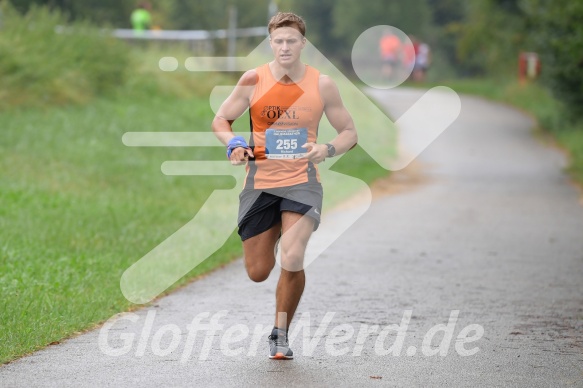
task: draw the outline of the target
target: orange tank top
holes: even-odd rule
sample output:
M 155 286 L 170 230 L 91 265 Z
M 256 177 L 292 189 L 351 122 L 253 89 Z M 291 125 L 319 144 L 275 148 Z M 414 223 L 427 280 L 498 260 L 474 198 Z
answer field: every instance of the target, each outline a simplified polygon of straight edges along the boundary
M 317 166 L 302 157 L 308 150 L 300 147 L 307 142 L 316 142 L 319 123 L 323 113 L 323 105 L 319 91 L 319 71 L 307 65 L 304 77 L 297 83 L 285 84 L 276 80 L 272 74 L 268 63 L 256 69 L 258 78 L 250 105 L 250 127 L 251 133 L 250 142 L 255 158 L 248 161 L 246 168 L 247 173 L 245 185 L 246 189 L 265 189 L 290 186 L 310 182 L 320 182 Z

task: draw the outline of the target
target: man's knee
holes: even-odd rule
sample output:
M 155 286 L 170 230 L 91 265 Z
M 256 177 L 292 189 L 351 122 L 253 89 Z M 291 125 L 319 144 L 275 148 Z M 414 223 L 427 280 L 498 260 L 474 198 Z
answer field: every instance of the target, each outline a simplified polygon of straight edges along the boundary
M 274 266 L 274 262 L 273 264 L 247 264 L 246 267 L 247 273 L 250 279 L 255 282 L 263 282 L 269 277 L 270 273 Z
M 295 272 L 303 270 L 304 252 L 294 251 L 296 250 L 291 250 L 286 252 L 282 252 L 281 261 L 281 267 L 285 270 L 291 272 Z

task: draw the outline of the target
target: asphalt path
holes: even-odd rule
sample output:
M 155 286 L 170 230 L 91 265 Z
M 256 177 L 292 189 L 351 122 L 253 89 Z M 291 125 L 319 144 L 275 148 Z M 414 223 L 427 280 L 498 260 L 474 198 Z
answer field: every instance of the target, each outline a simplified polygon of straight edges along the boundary
M 561 152 L 540 142 L 532 135 L 533 121 L 518 110 L 472 97 L 462 97 L 462 113 L 458 120 L 420 156 L 413 167 L 395 174 L 381 186 L 371 208 L 306 271 L 307 285 L 292 329 L 294 361 L 269 361 L 266 331 L 272 326 L 277 269 L 265 283 L 255 284 L 246 277 L 241 259 L 156 302 L 153 306 L 113 319 L 105 326 L 0 367 L 0 387 L 56 386 L 374 386 L 583 386 L 583 210 L 580 192 L 562 171 L 567 162 Z M 403 89 L 368 93 L 397 118 L 421 96 L 421 91 Z M 363 205 L 357 201 L 326 214 L 323 223 L 333 223 Z

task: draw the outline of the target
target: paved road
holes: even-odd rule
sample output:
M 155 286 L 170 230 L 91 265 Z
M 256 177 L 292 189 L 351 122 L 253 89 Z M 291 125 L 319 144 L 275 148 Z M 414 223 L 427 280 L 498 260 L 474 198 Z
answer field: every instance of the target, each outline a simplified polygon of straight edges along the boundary
M 0 368 L 0 386 L 275 386 L 279 385 L 320 386 L 583 386 L 583 212 L 578 193 L 562 172 L 566 160 L 558 151 L 543 146 L 531 136 L 532 120 L 511 108 L 464 96 L 461 117 L 420 157 L 417 169 L 393 176 L 391 183 L 405 189 L 376 200 L 368 212 L 336 243 L 307 269 L 308 285 L 298 312 L 297 328 L 310 321 L 293 342 L 296 359 L 285 363 L 266 359 L 267 343 L 257 324 L 270 328 L 276 275 L 262 285 L 246 280 L 240 260 L 157 302 L 156 307 L 126 315 L 114 324 L 100 350 L 99 331 L 90 332 Z M 421 95 L 416 91 L 406 90 L 370 93 L 397 117 Z M 187 325 L 197 317 L 202 319 L 195 339 L 188 335 Z M 349 216 L 351 208 L 327 214 L 325 222 Z M 222 327 L 212 332 L 206 312 L 214 316 Z M 108 347 L 121 353 L 128 352 L 119 356 L 103 354 Z M 455 314 L 446 332 L 437 330 Z M 407 329 L 403 338 L 396 335 L 397 325 Z M 311 352 L 309 340 L 316 341 L 320 341 Z M 422 344 L 434 332 L 433 342 Z M 445 353 L 429 355 L 433 348 Z

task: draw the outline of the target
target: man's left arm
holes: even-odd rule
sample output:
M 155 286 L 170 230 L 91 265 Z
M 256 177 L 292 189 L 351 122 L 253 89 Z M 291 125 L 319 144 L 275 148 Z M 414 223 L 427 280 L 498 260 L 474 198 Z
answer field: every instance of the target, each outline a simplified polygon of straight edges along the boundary
M 358 139 L 356 129 L 352 118 L 343 103 L 337 86 L 333 80 L 328 76 L 320 75 L 319 86 L 320 93 L 324 106 L 324 112 L 330 123 L 336 130 L 338 135 L 328 143 L 333 145 L 336 151 L 334 155 L 345 153 L 356 145 Z M 309 151 L 306 157 L 315 163 L 321 163 L 328 155 L 328 148 L 326 144 L 307 143 L 306 146 Z

